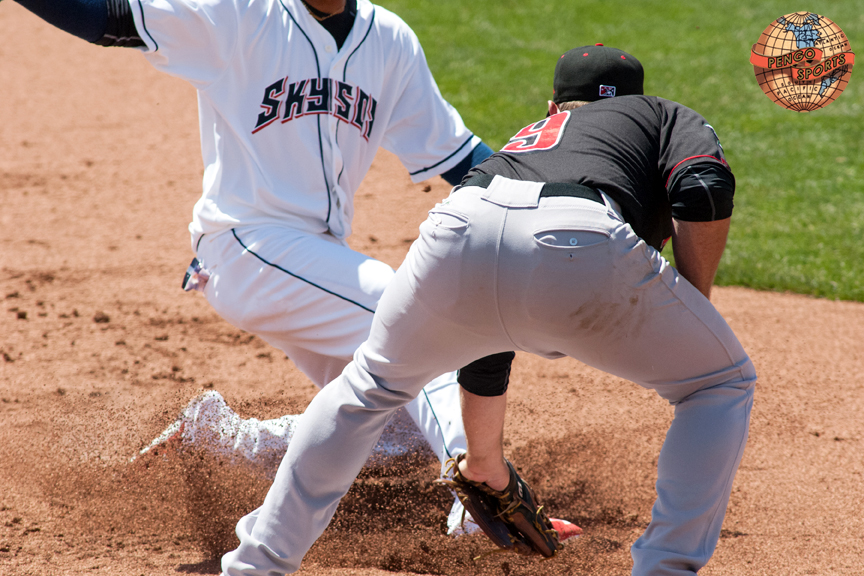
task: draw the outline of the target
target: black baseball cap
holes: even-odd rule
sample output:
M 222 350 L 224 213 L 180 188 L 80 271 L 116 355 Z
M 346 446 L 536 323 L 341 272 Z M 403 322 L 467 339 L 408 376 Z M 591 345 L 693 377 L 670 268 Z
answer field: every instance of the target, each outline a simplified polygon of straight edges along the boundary
M 572 49 L 561 56 L 556 65 L 553 83 L 553 101 L 557 104 L 570 101 L 595 101 L 610 97 L 643 94 L 644 71 L 640 62 L 633 56 L 618 49 L 597 44 Z

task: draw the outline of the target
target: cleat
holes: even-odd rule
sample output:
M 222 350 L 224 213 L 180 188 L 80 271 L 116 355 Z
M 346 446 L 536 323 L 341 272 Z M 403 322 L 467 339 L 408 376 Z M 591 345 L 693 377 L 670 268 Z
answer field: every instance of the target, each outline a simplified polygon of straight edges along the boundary
M 449 514 L 447 524 L 448 527 L 447 534 L 451 536 L 458 537 L 479 533 L 482 533 L 482 530 L 465 509 L 461 501 L 456 498 Z M 578 526 L 566 520 L 555 518 L 550 518 L 553 528 L 558 534 L 560 542 L 576 537 L 582 534 L 582 529 Z
M 130 464 L 145 455 L 156 456 L 160 454 L 164 457 L 177 452 L 181 446 L 194 444 L 197 436 L 206 436 L 208 431 L 213 435 L 212 431 L 222 428 L 226 419 L 231 417 L 234 413 L 227 406 L 221 395 L 215 391 L 209 391 L 201 394 L 192 399 L 174 422 L 170 425 L 148 445 L 130 459 Z
M 457 498 L 448 517 L 448 529 L 447 534 L 451 536 L 458 537 L 478 533 L 482 533 L 482 529 L 476 523 Z M 571 538 L 577 537 L 582 534 L 582 529 L 578 526 L 566 520 L 555 518 L 549 518 L 553 528 L 558 533 L 559 541 L 563 542 Z
M 148 445 L 132 458 L 129 462 L 146 461 L 148 466 L 154 457 L 161 455 L 164 460 L 181 451 L 196 451 L 201 454 L 225 460 L 233 465 L 242 466 L 249 472 L 272 481 L 293 434 L 298 416 L 288 415 L 272 420 L 261 421 L 255 418 L 243 419 L 229 407 L 222 396 L 216 391 L 211 390 L 198 395 L 189 402 L 175 421 Z
M 179 419 L 173 423 L 146 447 L 137 454 L 132 457 L 128 462 L 133 463 L 145 456 L 151 457 L 161 456 L 165 458 L 179 450 L 183 442 L 183 436 L 186 426 L 186 422 L 181 419 Z
M 553 527 L 558 533 L 560 542 L 562 542 L 570 538 L 576 537 L 582 534 L 582 529 L 569 521 L 555 518 L 550 518 Z

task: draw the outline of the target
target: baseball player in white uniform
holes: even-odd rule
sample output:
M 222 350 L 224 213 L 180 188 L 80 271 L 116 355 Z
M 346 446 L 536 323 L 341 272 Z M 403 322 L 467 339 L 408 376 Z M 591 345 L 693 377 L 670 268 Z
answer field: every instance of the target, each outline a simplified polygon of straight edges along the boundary
M 378 300 L 395 273 L 389 266 L 347 247 L 354 211 L 353 196 L 381 146 L 397 155 L 415 183 L 439 175 L 456 185 L 471 167 L 493 152 L 466 128 L 458 112 L 443 99 L 430 72 L 416 35 L 397 15 L 364 0 L 21 0 L 22 5 L 60 28 L 99 45 L 137 47 L 156 68 L 189 81 L 197 89 L 204 165 L 203 194 L 194 209 L 190 232 L 195 258 L 183 286 L 200 290 L 223 318 L 283 351 L 319 387 L 337 377 L 367 336 Z M 433 376 L 419 397 L 405 406 L 411 419 L 441 461 L 466 450 L 455 371 Z M 233 428 L 215 438 L 216 447 L 242 452 L 283 451 L 294 425 L 290 417 L 267 423 L 242 422 L 222 404 L 216 411 L 229 416 L 214 427 L 231 420 Z M 178 434 L 193 442 L 197 434 L 181 420 L 156 442 Z M 216 393 L 197 398 L 183 416 L 220 403 Z M 457 498 L 450 516 L 450 530 L 455 531 L 463 509 Z
M 658 458 L 657 498 L 649 526 L 632 547 L 635 576 L 678 576 L 695 574 L 710 558 L 718 540 L 732 484 L 746 442 L 756 377 L 753 365 L 727 324 L 708 299 L 730 222 L 735 181 L 713 129 L 699 114 L 680 104 L 642 94 L 642 65 L 628 53 L 598 45 L 569 50 L 558 62 L 549 116 L 521 130 L 504 148 L 473 169 L 421 226 L 421 233 L 378 304 L 369 337 L 340 376 L 321 390 L 304 413 L 264 504 L 239 522 L 240 547 L 223 557 L 222 568 L 226 576 L 283 574 L 298 570 L 302 558 L 326 526 L 378 438 L 389 414 L 417 396 L 430 376 L 462 366 L 473 366 L 479 374 L 505 371 L 510 350 L 521 350 L 552 359 L 569 356 L 655 391 L 674 406 L 675 415 Z M 468 451 L 459 464 L 462 475 L 501 491 L 509 479 L 502 448 L 507 379 L 477 377 L 461 382 Z M 671 234 L 678 271 L 659 254 Z

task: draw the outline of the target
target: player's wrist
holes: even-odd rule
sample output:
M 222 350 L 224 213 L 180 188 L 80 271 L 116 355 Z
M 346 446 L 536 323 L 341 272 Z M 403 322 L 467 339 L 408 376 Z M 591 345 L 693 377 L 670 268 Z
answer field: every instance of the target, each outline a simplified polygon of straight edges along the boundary
M 487 456 L 473 456 L 468 452 L 464 458 L 459 461 L 459 471 L 462 476 L 471 481 L 484 483 L 495 490 L 502 491 L 509 485 L 510 477 L 510 473 L 505 459 L 501 455 Z

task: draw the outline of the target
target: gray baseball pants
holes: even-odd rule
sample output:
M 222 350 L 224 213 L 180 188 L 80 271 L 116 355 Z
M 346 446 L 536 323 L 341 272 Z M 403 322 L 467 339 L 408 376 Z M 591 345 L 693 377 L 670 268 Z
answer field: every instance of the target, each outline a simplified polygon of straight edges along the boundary
M 340 376 L 320 392 L 306 409 L 264 504 L 238 523 L 239 548 L 223 556 L 225 575 L 271 575 L 296 571 L 305 553 L 325 529 L 341 499 L 361 469 L 392 412 L 418 395 L 426 381 L 489 354 L 517 349 L 551 359 L 567 356 L 655 391 L 674 406 L 675 414 L 658 459 L 657 497 L 648 529 L 633 545 L 634 576 L 694 575 L 710 558 L 717 544 L 734 477 L 745 447 L 756 377 L 754 367 L 726 322 L 706 298 L 633 233 L 608 198 L 605 205 L 574 197 L 540 197 L 541 184 L 512 181 L 497 177 L 487 189 L 465 186 L 432 211 L 420 228 L 421 234 L 379 302 L 369 337 Z

